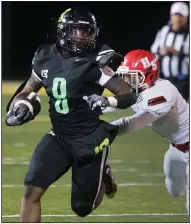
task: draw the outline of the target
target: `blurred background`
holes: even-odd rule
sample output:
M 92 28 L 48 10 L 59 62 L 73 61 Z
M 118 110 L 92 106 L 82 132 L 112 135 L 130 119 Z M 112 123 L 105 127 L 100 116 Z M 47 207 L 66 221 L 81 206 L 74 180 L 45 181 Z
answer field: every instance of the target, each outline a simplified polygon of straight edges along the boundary
M 42 2 L 2 2 L 2 111 L 3 121 L 5 117 L 5 108 L 11 96 L 19 85 L 20 82 L 29 78 L 31 71 L 31 62 L 34 54 L 39 45 L 48 43 L 47 35 L 56 28 L 52 18 L 57 19 L 64 10 L 75 5 L 88 8 L 94 13 L 100 27 L 100 34 L 98 42 L 107 44 L 116 51 L 124 55 L 131 50 L 140 48 L 150 50 L 152 45 L 156 40 L 156 35 L 161 28 L 169 23 L 171 6 L 173 2 L 164 1 L 162 2 L 122 2 L 118 1 L 114 2 L 70 2 L 66 1 L 56 2 Z M 70 172 L 56 183 L 54 187 L 49 190 L 43 200 L 43 212 L 44 216 L 42 221 L 59 222 L 76 222 L 74 221 L 96 222 L 188 222 L 188 217 L 186 214 L 184 197 L 175 199 L 168 195 L 164 185 L 164 176 L 162 167 L 164 154 L 168 147 L 168 143 L 162 138 L 148 129 L 144 129 L 124 137 L 117 138 L 113 146 L 110 162 L 113 168 L 119 183 L 119 192 L 113 201 L 105 200 L 102 206 L 93 213 L 94 217 L 89 217 L 82 219 L 75 217 L 70 208 Z M 49 130 L 50 126 L 48 114 L 48 100 L 43 91 L 39 93 L 42 100 L 42 110 L 40 115 L 32 122 L 21 127 L 11 128 L 5 126 L 3 122 L 2 137 L 2 222 L 15 222 L 19 220 L 18 217 L 21 198 L 23 191 L 23 181 L 30 157 L 36 145 L 43 135 Z M 132 110 L 104 114 L 103 119 L 109 121 L 132 114 Z M 181 41 L 186 41 L 187 29 L 179 34 L 183 36 Z M 187 82 L 188 83 L 189 78 L 188 74 L 185 74 Z M 187 6 L 190 2 L 185 2 Z M 189 54 L 185 55 L 189 58 Z
M 2 9 L 2 57 L 3 61 L 2 66 L 2 76 L 3 80 L 17 79 L 25 79 L 30 75 L 31 67 L 31 61 L 38 46 L 45 43 L 47 34 L 51 31 L 52 25 L 51 18 L 58 18 L 63 11 L 72 5 L 77 5 L 89 8 L 95 15 L 99 25 L 102 27 L 100 31 L 100 41 L 109 45 L 117 51 L 124 54 L 133 49 L 142 48 L 149 49 L 153 41 L 158 30 L 169 21 L 169 12 L 172 2 L 165 1 L 163 2 L 111 2 L 71 2 L 63 1 L 61 2 L 2 2 Z

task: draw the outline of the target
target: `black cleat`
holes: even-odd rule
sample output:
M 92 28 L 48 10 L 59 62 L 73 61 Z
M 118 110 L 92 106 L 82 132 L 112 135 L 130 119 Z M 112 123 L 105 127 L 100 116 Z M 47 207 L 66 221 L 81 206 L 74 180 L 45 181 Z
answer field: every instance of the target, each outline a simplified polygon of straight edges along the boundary
M 103 181 L 105 185 L 105 196 L 106 194 L 107 198 L 111 198 L 109 199 L 113 198 L 117 191 L 117 187 L 118 187 L 116 180 L 113 174 L 112 175 L 112 171 L 110 165 L 106 164 L 108 165 L 105 165 L 105 167 L 103 177 Z

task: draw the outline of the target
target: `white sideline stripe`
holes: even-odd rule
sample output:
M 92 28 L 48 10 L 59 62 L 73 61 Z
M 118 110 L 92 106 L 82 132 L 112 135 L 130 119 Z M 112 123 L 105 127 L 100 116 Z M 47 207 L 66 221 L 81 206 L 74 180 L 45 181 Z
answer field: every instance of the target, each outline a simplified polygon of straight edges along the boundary
M 130 182 L 128 183 L 121 183 L 117 185 L 120 187 L 136 186 L 160 186 L 165 184 L 159 183 L 140 183 L 134 182 Z M 4 188 L 19 188 L 24 187 L 23 185 L 15 184 L 11 185 L 13 184 L 5 184 L 1 186 Z M 52 185 L 49 187 L 56 188 L 61 188 L 66 187 L 64 188 L 71 187 L 71 184 L 65 184 L 63 185 Z
M 179 213 L 148 213 L 138 214 L 134 214 L 128 213 L 130 214 L 92 214 L 87 217 L 114 217 L 131 216 L 185 216 L 189 214 Z M 42 215 L 42 217 L 77 217 L 76 215 L 72 214 L 58 214 L 56 215 L 52 214 L 48 214 L 46 215 Z M 1 217 L 6 218 L 15 218 L 20 216 L 17 214 L 15 215 L 4 215 Z

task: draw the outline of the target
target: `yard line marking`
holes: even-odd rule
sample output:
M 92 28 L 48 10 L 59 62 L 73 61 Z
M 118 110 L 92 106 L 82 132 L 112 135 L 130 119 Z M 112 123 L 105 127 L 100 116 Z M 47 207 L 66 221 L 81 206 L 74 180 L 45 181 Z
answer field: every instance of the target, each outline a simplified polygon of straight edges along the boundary
M 122 160 L 109 160 L 109 163 L 112 164 L 117 164 L 124 163 L 124 161 Z
M 143 173 L 137 176 L 144 176 L 142 177 L 147 176 L 160 176 L 158 177 L 162 176 L 166 176 L 165 175 L 164 173 Z
M 131 182 L 133 183 L 129 182 L 130 183 L 121 183 L 117 185 L 121 187 L 134 186 L 160 186 L 165 184 L 159 183 L 143 183 Z
M 149 176 L 158 177 L 164 177 L 164 173 L 139 173 L 139 171 L 141 170 L 133 167 L 129 168 L 112 168 L 113 172 L 138 172 L 138 174 L 135 174 L 135 176 L 140 176 L 145 177 Z M 22 158 L 18 157 L 4 157 L 3 160 L 2 164 L 5 165 L 28 165 L 29 163 L 30 162 L 26 160 L 26 157 L 20 157 Z M 121 160 L 112 160 L 109 162 L 115 164 L 119 163 L 123 163 L 123 161 Z
M 26 161 L 26 157 L 25 156 L 25 160 L 21 162 L 22 159 L 19 157 L 5 157 L 1 160 L 3 160 L 3 163 L 1 164 L 6 165 L 12 164 L 13 165 L 18 165 L 22 163 L 23 162 L 24 164 L 28 164 L 29 162 L 30 161 Z M 112 164 L 148 164 L 153 162 L 150 160 L 139 160 L 135 161 L 137 160 L 133 161 L 135 160 L 130 161 L 118 160 L 109 160 L 109 163 Z M 18 147 L 20 146 L 16 145 L 16 147 Z M 23 145 L 21 146 L 20 147 L 24 147 Z
M 133 160 L 131 161 L 127 161 L 124 163 L 131 163 L 144 164 L 149 164 L 153 162 L 150 160 L 139 160 L 135 161 Z
M 112 168 L 112 171 L 115 172 L 135 172 L 139 170 L 135 168 L 134 168 Z
M 10 161 L 14 161 L 17 160 L 15 161 L 25 160 L 26 162 L 27 158 L 26 156 L 20 156 L 18 157 L 3 157 L 3 160 Z
M 17 161 L 19 162 L 15 161 L 17 162 L 11 161 L 4 161 L 3 160 L 2 165 L 28 165 L 29 163 L 29 161 L 22 161 L 24 162 L 20 161 L 21 162 Z
M 25 147 L 27 145 L 25 143 L 19 142 L 18 143 L 14 143 L 13 146 L 14 147 L 18 148 Z
M 28 165 L 29 163 L 29 161 L 25 161 L 9 160 L 4 160 L 4 158 L 2 164 L 5 165 Z M 113 168 L 113 170 L 112 168 L 113 172 L 135 172 L 139 170 L 135 168 Z
M 159 183 L 145 183 L 129 182 L 124 182 L 126 183 L 121 183 L 117 185 L 121 187 L 136 186 L 160 186 L 165 184 Z M 15 184 L 5 184 L 1 186 L 4 188 L 19 188 L 24 187 L 23 185 Z M 66 184 L 62 185 L 52 185 L 49 187 L 56 188 L 71 187 L 71 184 Z
M 90 217 L 114 217 L 131 216 L 185 216 L 189 214 L 184 213 L 148 213 L 138 214 L 128 213 L 130 214 L 126 213 L 128 214 L 91 214 L 87 216 Z M 77 217 L 77 215 L 73 214 L 58 214 L 56 215 L 52 214 L 48 214 L 46 215 L 42 215 L 42 217 Z M 1 217 L 6 218 L 15 218 L 20 216 L 17 214 L 15 215 L 4 215 Z

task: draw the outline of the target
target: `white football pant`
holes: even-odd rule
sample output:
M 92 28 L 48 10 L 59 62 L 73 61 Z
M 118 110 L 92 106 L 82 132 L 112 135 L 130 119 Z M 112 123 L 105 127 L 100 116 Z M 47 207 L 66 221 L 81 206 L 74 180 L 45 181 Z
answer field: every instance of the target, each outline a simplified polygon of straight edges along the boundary
M 166 178 L 165 179 L 165 184 L 167 189 L 169 193 L 175 197 L 181 196 L 185 194 L 185 192 L 187 193 L 186 202 L 187 200 L 186 205 L 187 211 L 189 214 L 189 153 L 184 153 L 174 147 L 170 144 L 169 150 L 165 153 L 163 167 Z

